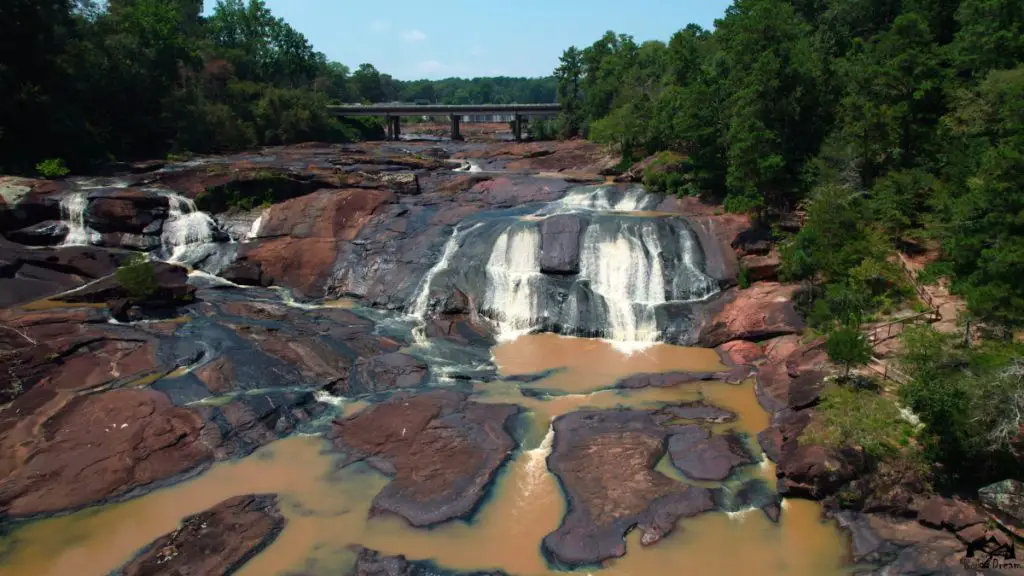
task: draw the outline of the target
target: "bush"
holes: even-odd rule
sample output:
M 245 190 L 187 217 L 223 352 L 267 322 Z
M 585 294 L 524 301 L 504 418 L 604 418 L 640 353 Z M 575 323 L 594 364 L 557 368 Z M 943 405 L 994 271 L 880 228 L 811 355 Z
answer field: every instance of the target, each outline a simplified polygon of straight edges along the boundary
M 751 283 L 749 277 L 749 271 L 744 265 L 740 265 L 739 269 L 738 278 L 738 284 L 741 289 L 746 289 L 750 287 Z
M 40 161 L 35 167 L 37 172 L 43 177 L 48 179 L 59 178 L 65 176 L 70 173 L 70 171 L 65 164 L 64 160 L 57 158 Z
M 846 446 L 861 446 L 869 457 L 879 461 L 898 459 L 921 459 L 921 451 L 915 440 L 915 427 L 904 418 L 896 404 L 874 392 L 840 386 L 829 389 L 823 394 L 816 419 L 806 432 L 807 441 L 835 448 Z
M 115 278 L 130 297 L 137 299 L 144 299 L 153 296 L 159 288 L 153 264 L 141 255 L 137 255 L 116 271 Z
M 537 141 L 554 140 L 558 138 L 558 128 L 557 121 L 544 119 L 532 119 L 526 126 L 527 133 L 532 139 Z

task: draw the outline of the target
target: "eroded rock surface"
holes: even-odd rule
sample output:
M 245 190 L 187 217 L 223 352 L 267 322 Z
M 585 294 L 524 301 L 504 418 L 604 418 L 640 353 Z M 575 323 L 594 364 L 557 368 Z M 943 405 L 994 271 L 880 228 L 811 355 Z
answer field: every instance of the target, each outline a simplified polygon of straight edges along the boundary
M 548 459 L 549 469 L 557 475 L 569 499 L 569 511 L 558 529 L 543 539 L 543 551 L 552 562 L 565 566 L 592 565 L 625 554 L 624 534 L 634 526 L 643 532 L 643 544 L 652 544 L 673 530 L 679 518 L 691 517 L 714 507 L 711 490 L 683 485 L 653 469 L 665 452 L 665 438 L 671 429 L 659 424 L 651 411 L 607 410 L 569 413 L 556 419 L 554 448 Z
M 499 570 L 495 571 L 458 572 L 443 569 L 429 562 L 407 560 L 404 555 L 398 555 L 388 556 L 376 551 L 359 546 L 355 546 L 353 551 L 357 554 L 354 567 L 348 572 L 348 576 L 507 576 L 505 572 Z
M 178 529 L 155 540 L 145 548 L 132 560 L 115 573 L 119 576 L 191 575 L 212 574 L 229 575 L 235 573 L 249 560 L 273 542 L 286 524 L 286 520 L 281 516 L 275 494 L 238 496 L 225 501 L 208 510 L 185 518 Z
M 751 464 L 756 461 L 745 445 L 743 439 L 733 433 L 725 435 L 713 435 L 701 427 L 691 426 L 669 437 L 668 449 L 673 465 L 691 479 L 706 481 L 720 481 L 729 477 L 737 467 Z
M 793 298 L 799 287 L 772 283 L 759 283 L 746 290 L 735 289 L 728 292 L 702 310 L 704 318 L 699 333 L 698 344 L 705 347 L 715 347 L 733 340 L 763 341 L 774 337 L 802 332 L 804 321 L 794 307 Z
M 436 390 L 419 394 L 400 393 L 383 403 L 375 405 L 352 417 L 336 422 L 332 431 L 335 447 L 345 453 L 347 462 L 367 459 L 370 464 L 394 478 L 375 498 L 371 512 L 398 514 L 414 526 L 430 526 L 457 518 L 466 518 L 472 515 L 499 469 L 510 456 L 515 443 L 508 430 L 511 419 L 521 410 L 517 405 L 485 404 L 469 401 L 466 395 L 444 390 Z

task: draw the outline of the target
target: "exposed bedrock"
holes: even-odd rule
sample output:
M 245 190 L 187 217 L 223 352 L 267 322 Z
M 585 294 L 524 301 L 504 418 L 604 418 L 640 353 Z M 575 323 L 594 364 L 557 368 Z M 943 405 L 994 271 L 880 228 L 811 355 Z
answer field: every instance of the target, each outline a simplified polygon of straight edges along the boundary
M 706 347 L 715 347 L 734 340 L 763 341 L 779 336 L 801 333 L 805 323 L 795 308 L 793 300 L 798 286 L 773 283 L 757 283 L 750 288 L 729 290 L 703 308 L 697 344 Z
M 227 500 L 205 511 L 185 518 L 178 529 L 155 540 L 138 553 L 135 558 L 113 573 L 118 576 L 144 576 L 164 574 L 189 575 L 211 574 L 230 575 L 239 570 L 242 566 L 274 541 L 285 526 L 286 520 L 281 516 L 275 494 L 238 496 Z
M 349 418 L 334 423 L 332 434 L 335 448 L 344 453 L 346 462 L 364 461 L 392 477 L 392 481 L 374 497 L 371 513 L 391 513 L 403 517 L 413 526 L 427 527 L 458 518 L 468 518 L 474 513 L 499 469 L 511 455 L 515 442 L 509 431 L 512 418 L 520 412 L 519 406 L 504 404 L 485 404 L 469 401 L 465 394 L 444 390 L 436 390 L 417 394 L 400 393 Z
M 437 566 L 433 562 L 407 560 L 404 555 L 396 555 L 388 556 L 376 551 L 359 546 L 353 546 L 353 550 L 356 554 L 356 561 L 352 569 L 348 572 L 348 576 L 508 576 L 504 571 L 484 571 L 464 572 L 447 570 Z
M 723 435 L 713 435 L 701 426 L 688 426 L 669 437 L 668 449 L 673 465 L 691 479 L 706 481 L 721 481 L 730 476 L 736 467 L 755 463 L 756 461 L 746 446 L 743 438 L 734 433 Z
M 625 534 L 635 527 L 643 532 L 642 541 L 645 545 L 652 544 L 673 530 L 679 518 L 689 517 L 712 509 L 714 505 L 712 492 L 704 488 L 684 485 L 653 469 L 665 453 L 665 438 L 673 431 L 673 427 L 661 425 L 652 411 L 607 410 L 576 412 L 559 417 L 554 421 L 555 438 L 552 452 L 548 459 L 548 467 L 558 478 L 569 501 L 568 512 L 557 530 L 544 538 L 542 546 L 545 554 L 553 563 L 563 566 L 595 565 L 607 559 L 625 555 Z

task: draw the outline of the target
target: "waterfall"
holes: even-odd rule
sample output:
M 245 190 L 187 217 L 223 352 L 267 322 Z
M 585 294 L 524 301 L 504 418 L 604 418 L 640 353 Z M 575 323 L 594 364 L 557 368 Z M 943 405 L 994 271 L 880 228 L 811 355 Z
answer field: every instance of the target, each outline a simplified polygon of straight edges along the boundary
M 409 311 L 411 315 L 424 319 L 428 311 L 430 290 L 433 280 L 437 274 L 448 267 L 452 259 L 458 248 L 461 235 L 457 226 L 453 229 L 452 234 L 444 246 L 441 258 L 434 266 L 430 268 L 422 280 L 417 290 L 417 294 Z M 467 233 L 476 228 L 476 225 L 467 230 Z
M 682 296 L 681 300 L 697 301 L 702 300 L 719 291 L 717 283 L 700 270 L 695 261 L 696 255 L 700 253 L 700 247 L 691 230 L 685 230 L 681 235 L 681 243 L 682 265 L 685 272 L 683 276 L 685 280 L 683 286 L 675 285 L 673 292 L 677 295 Z
M 547 472 L 547 465 L 546 460 L 552 450 L 555 431 L 550 423 L 547 432 L 539 446 L 526 452 L 525 457 L 527 458 L 525 478 L 521 487 L 523 499 L 529 497 L 538 483 L 539 483 Z
M 60 202 L 61 220 L 67 227 L 68 231 L 60 246 L 91 245 L 96 239 L 97 234 L 88 228 L 86 222 L 86 213 L 89 201 L 87 192 L 71 192 L 62 197 Z
M 536 320 L 540 316 L 537 286 L 543 279 L 540 270 L 540 247 L 541 237 L 538 229 L 531 225 L 512 227 L 504 230 L 496 240 L 485 268 L 487 279 L 487 286 L 483 307 L 498 323 L 500 339 L 513 338 L 523 331 L 533 328 Z
M 653 201 L 653 197 L 648 194 L 642 187 L 630 187 L 617 198 L 617 188 L 613 186 L 583 186 L 574 188 L 563 198 L 541 209 L 537 214 L 538 216 L 576 212 L 630 212 L 642 210 Z
M 168 262 L 192 264 L 208 254 L 207 245 L 212 242 L 216 225 L 212 218 L 207 214 L 198 210 L 193 200 L 181 196 L 173 193 L 165 192 L 164 196 L 169 200 L 169 215 L 163 226 L 161 238 L 161 246 Z
M 638 224 L 620 224 L 610 237 L 597 225 L 589 226 L 584 236 L 580 257 L 581 275 L 589 279 L 593 291 L 603 297 L 608 309 L 607 336 L 614 340 L 634 342 L 652 342 L 657 340 L 659 333 L 654 312 L 655 305 L 666 303 L 666 289 L 661 257 L 661 246 L 654 222 L 646 221 Z

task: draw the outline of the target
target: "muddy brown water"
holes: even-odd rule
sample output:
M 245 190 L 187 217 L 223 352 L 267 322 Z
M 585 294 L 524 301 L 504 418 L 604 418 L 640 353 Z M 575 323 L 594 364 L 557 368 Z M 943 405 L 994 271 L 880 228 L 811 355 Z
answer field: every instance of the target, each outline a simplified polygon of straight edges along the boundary
M 200 512 L 231 496 L 248 493 L 278 493 L 288 524 L 277 540 L 240 570 L 243 576 L 272 575 L 289 573 L 344 574 L 355 559 L 346 547 L 356 543 L 390 554 L 403 554 L 412 559 L 430 559 L 447 568 L 461 570 L 496 568 L 524 576 L 554 574 L 540 553 L 540 540 L 559 525 L 566 506 L 556 478 L 547 471 L 545 462 L 551 443 L 550 420 L 568 411 L 619 406 L 644 407 L 701 398 L 736 412 L 741 419 L 730 426 L 753 434 L 767 425 L 768 415 L 757 405 L 751 384 L 700 383 L 671 389 L 586 392 L 607 385 L 630 373 L 681 370 L 713 370 L 721 367 L 712 351 L 661 345 L 633 355 L 622 354 L 601 341 L 542 335 L 526 337 L 493 350 L 503 375 L 522 374 L 559 367 L 565 370 L 533 385 L 570 393 L 545 400 L 521 396 L 515 384 L 499 382 L 479 385 L 475 392 L 481 402 L 517 402 L 531 411 L 531 424 L 522 449 L 502 472 L 492 493 L 472 523 L 453 522 L 431 530 L 416 530 L 395 517 L 367 518 L 372 499 L 388 479 L 359 465 L 338 471 L 325 441 L 315 436 L 298 436 L 276 442 L 239 461 L 220 463 L 195 479 L 136 499 L 25 525 L 3 539 L 0 574 L 69 575 L 107 574 L 156 537 L 175 529 L 183 516 Z M 583 573 L 620 576 L 642 576 L 666 574 L 746 574 L 820 576 L 844 573 L 845 540 L 832 524 L 819 521 L 820 507 L 813 502 L 786 500 L 781 524 L 772 524 L 757 510 L 731 514 L 713 513 L 682 521 L 677 531 L 652 547 L 641 547 L 637 533 L 627 536 L 627 556 Z M 764 463 L 753 472 L 771 479 L 775 468 Z M 663 462 L 658 469 L 685 482 Z M 346 413 L 365 404 L 343 406 Z

